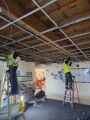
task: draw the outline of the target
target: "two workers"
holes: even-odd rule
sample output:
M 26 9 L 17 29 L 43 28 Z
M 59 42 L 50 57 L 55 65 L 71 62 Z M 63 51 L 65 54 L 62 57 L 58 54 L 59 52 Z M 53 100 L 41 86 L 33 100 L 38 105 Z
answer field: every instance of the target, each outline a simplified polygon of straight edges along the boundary
M 18 84 L 16 72 L 18 67 L 18 64 L 20 60 L 20 57 L 18 53 L 16 52 L 15 51 L 13 46 L 10 46 L 10 52 L 7 56 L 7 67 L 9 68 L 10 80 L 11 88 L 10 95 L 13 96 L 17 95 L 19 91 L 18 90 Z M 64 60 L 64 65 L 63 63 L 64 68 L 64 72 L 66 80 L 65 78 L 65 87 L 68 91 L 68 89 L 72 89 L 72 79 L 71 68 L 70 67 L 72 63 L 70 62 L 71 58 L 69 56 L 68 58 Z

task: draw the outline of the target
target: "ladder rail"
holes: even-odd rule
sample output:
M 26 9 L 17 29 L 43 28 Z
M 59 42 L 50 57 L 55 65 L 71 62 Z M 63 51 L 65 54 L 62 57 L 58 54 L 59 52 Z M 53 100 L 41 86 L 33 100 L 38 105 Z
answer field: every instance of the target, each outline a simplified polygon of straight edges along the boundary
M 75 79 L 76 90 L 77 90 L 78 102 L 80 105 L 80 99 L 79 95 L 78 88 L 76 80 Z
M 73 104 L 75 101 L 74 102 L 75 94 L 74 96 L 75 89 L 76 89 L 78 100 L 79 105 L 80 104 L 80 100 L 79 95 L 77 84 L 75 77 L 73 77 L 72 86 L 72 91 L 71 89 L 67 90 L 67 88 L 65 91 L 63 103 L 63 105 L 68 102 L 69 103 L 70 103 L 72 108 L 73 108 Z M 69 95 L 67 95 L 67 91 L 69 91 Z M 69 100 L 66 99 L 69 97 Z
M 8 112 L 8 120 L 11 120 L 15 118 L 12 118 L 11 113 L 11 107 L 10 98 L 9 91 L 10 93 L 9 88 L 10 88 L 9 85 L 9 79 L 10 75 L 9 77 L 9 71 L 6 71 L 5 74 L 5 79 L 4 80 L 2 89 L 1 94 L 1 100 L 3 96 L 3 91 L 6 90 L 7 94 L 6 92 L 7 96 L 8 103 L 8 107 L 7 110 L 8 108 L 7 114 Z M 25 118 L 25 114 L 23 110 L 22 116 L 23 120 L 27 120 Z M 7 82 L 6 86 L 7 84 L 6 89 L 4 89 L 5 85 L 6 81 Z M 19 92 L 19 97 L 20 95 L 20 90 Z
M 11 120 L 11 107 L 10 103 L 9 90 L 9 72 L 6 71 L 7 77 L 7 88 L 8 100 L 8 120 Z

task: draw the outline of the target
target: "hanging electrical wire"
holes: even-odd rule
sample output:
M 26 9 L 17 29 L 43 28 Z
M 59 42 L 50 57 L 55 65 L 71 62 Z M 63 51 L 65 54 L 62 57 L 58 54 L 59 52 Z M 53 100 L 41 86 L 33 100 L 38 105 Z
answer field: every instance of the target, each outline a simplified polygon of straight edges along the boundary
M 10 11 L 9 12 L 9 8 L 5 0 L 2 0 L 4 4 L 6 7 L 8 15 L 9 15 Z
M 5 0 L 3 0 L 4 5 L 5 5 L 7 10 L 8 16 L 10 15 L 10 11 L 8 6 Z M 12 38 L 12 26 L 11 24 L 10 29 L 9 37 Z
M 7 93 L 8 97 L 7 96 L 8 103 L 8 120 L 11 120 L 11 106 L 10 102 L 9 89 L 9 77 L 6 78 L 8 78 L 7 81 L 7 89 L 8 95 Z M 10 13 L 9 8 L 5 0 L 3 0 L 3 2 L 6 7 L 8 13 L 8 17 Z M 9 34 L 11 39 L 12 35 L 12 25 L 10 28 L 10 33 Z M 7 76 L 8 76 L 8 75 L 7 74 Z
M 11 102 L 9 97 L 11 97 L 9 95 L 9 78 L 7 84 L 8 82 L 7 86 L 8 92 L 8 120 L 14 119 L 12 118 L 11 117 L 11 103 L 9 102 Z M 25 120 L 25 116 L 24 112 L 25 106 L 24 101 L 20 101 L 20 105 L 22 106 L 19 106 L 20 112 L 22 112 L 22 114 L 23 120 Z M 6 15 L 10 16 L 10 11 L 8 5 L 5 0 L 3 0 L 3 2 L 6 7 L 8 14 Z M 11 24 L 10 29 L 9 35 L 10 39 L 12 39 L 12 35 L 13 27 Z

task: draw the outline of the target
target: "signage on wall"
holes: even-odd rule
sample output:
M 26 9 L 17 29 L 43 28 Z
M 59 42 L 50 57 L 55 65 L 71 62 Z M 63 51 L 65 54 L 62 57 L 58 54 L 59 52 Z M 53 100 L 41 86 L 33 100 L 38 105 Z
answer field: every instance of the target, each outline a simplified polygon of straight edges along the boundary
M 58 73 L 57 74 L 53 73 L 51 73 L 51 76 L 54 78 L 52 79 L 58 80 L 62 80 L 63 78 L 63 76 L 62 71 L 58 71 Z
M 90 83 L 90 68 L 73 68 L 71 71 L 72 75 L 75 76 L 76 81 L 82 83 Z M 59 71 L 56 73 L 52 72 L 51 75 L 53 78 L 53 79 L 58 80 L 66 81 L 65 80 L 65 76 L 63 70 L 60 71 Z
M 76 81 L 82 83 L 90 83 L 90 68 L 73 68 L 71 71 L 72 75 L 75 76 Z M 63 82 L 65 79 L 65 77 L 63 73 Z
M 26 72 L 27 77 L 28 76 L 32 76 L 32 72 Z

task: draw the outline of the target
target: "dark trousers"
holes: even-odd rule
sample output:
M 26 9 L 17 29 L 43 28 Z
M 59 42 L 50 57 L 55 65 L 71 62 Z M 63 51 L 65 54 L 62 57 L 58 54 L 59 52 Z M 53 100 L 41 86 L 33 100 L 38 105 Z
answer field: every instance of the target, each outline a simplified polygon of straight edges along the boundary
M 66 77 L 65 82 L 65 86 L 67 90 L 69 88 L 72 89 L 72 74 L 69 72 L 65 74 L 65 79 Z
M 10 80 L 11 89 L 10 94 L 11 96 L 19 94 L 18 93 L 18 85 L 16 71 L 17 71 L 17 67 L 9 67 Z

